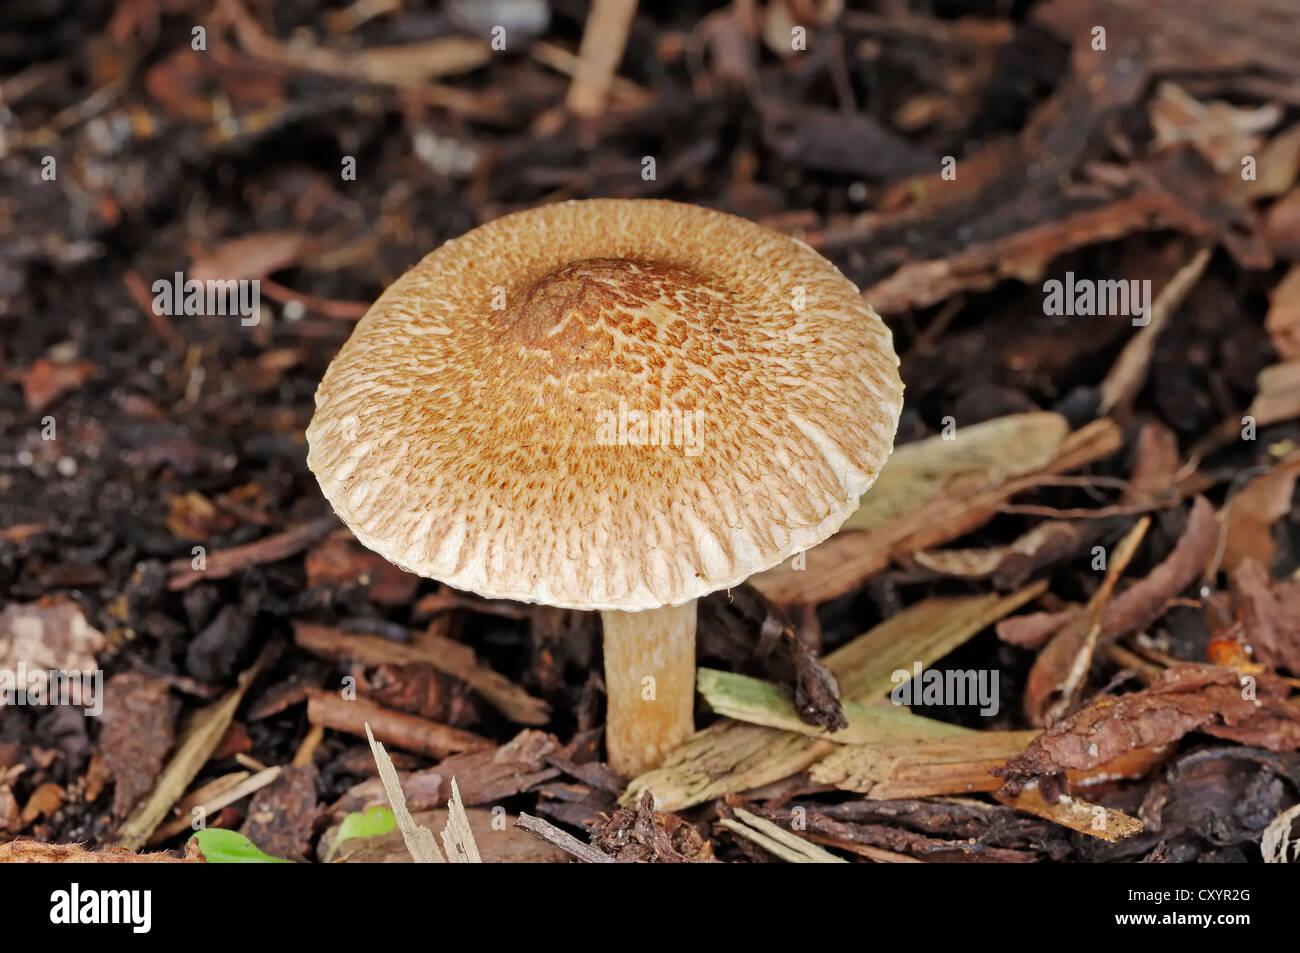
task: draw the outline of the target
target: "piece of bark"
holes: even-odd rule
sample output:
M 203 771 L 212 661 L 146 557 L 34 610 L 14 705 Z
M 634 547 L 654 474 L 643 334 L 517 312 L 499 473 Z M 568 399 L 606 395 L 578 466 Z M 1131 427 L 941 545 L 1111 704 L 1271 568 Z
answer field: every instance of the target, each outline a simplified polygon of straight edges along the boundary
M 317 805 L 315 768 L 310 767 L 300 768 L 286 766 L 272 783 L 258 791 L 250 804 L 240 831 L 264 852 L 272 856 L 305 861 L 309 849 Z
M 1292 579 L 1275 582 L 1255 560 L 1245 559 L 1239 563 L 1229 577 L 1235 613 L 1241 621 L 1254 658 L 1260 663 L 1274 669 L 1283 668 L 1300 678 L 1300 581 Z
M 1001 793 L 996 797 L 1001 803 L 1051 821 L 1078 832 L 1112 843 L 1141 833 L 1144 827 L 1141 820 L 1114 809 L 1078 800 L 1068 796 L 1049 801 L 1037 787 L 1028 787 L 1016 794 Z
M 1210 666 L 1182 664 L 1162 672 L 1147 689 L 1123 696 L 1099 696 L 1077 712 L 1050 727 L 1032 741 L 1024 754 L 1011 760 L 996 773 L 1007 781 L 1007 789 L 1013 793 L 1035 780 L 1060 776 L 1069 769 L 1089 771 L 1138 749 L 1155 748 L 1172 743 L 1192 731 L 1202 731 L 1274 750 L 1300 749 L 1300 707 L 1286 701 L 1286 684 L 1265 676 L 1245 681 L 1236 672 Z M 1258 697 L 1249 689 L 1256 685 Z
M 308 700 L 308 719 L 310 723 L 361 737 L 365 736 L 367 722 L 382 741 L 395 747 L 436 759 L 441 759 L 455 753 L 482 750 L 494 747 L 492 742 L 481 736 L 422 718 L 386 708 L 362 698 L 347 700 L 332 692 L 314 692 Z
M 113 676 L 106 684 L 99 752 L 114 780 L 113 815 L 119 819 L 125 817 L 153 787 L 161 771 L 166 756 L 172 745 L 179 702 L 171 696 L 167 680 L 142 673 L 124 673 Z
M 406 645 L 375 636 L 350 634 L 340 629 L 294 621 L 294 643 L 310 652 L 329 658 L 356 661 L 366 665 L 426 663 L 466 683 L 502 714 L 519 724 L 534 725 L 544 724 L 549 718 L 550 709 L 546 702 L 532 696 L 503 676 L 479 663 L 471 647 L 455 641 L 426 633 L 420 645 Z
M 180 799 L 225 735 L 248 689 L 275 657 L 276 649 L 272 645 L 262 652 L 252 666 L 241 674 L 237 686 L 218 701 L 194 713 L 188 721 L 186 730 L 149 796 L 141 803 L 120 827 L 117 846 L 135 850 L 144 846 L 175 803 Z
M 521 813 L 514 826 L 544 841 L 587 863 L 614 863 L 614 858 L 594 848 L 542 819 Z
M 331 536 L 307 552 L 305 564 L 309 586 L 362 586 L 371 600 L 382 605 L 399 606 L 408 604 L 414 596 L 420 582 L 419 577 L 400 569 L 377 554 L 363 548 L 352 539 Z
M 450 780 L 454 773 L 466 804 L 492 804 L 531 789 L 536 785 L 557 777 L 560 772 L 547 766 L 546 759 L 560 747 L 553 735 L 533 730 L 525 730 L 500 748 L 450 756 L 434 768 L 401 774 L 401 783 L 412 810 L 428 810 L 444 805 L 451 797 Z M 348 790 L 330 809 L 333 815 L 361 810 L 384 801 L 383 788 L 377 779 L 369 779 Z
M 337 518 L 330 515 L 294 527 L 286 531 L 268 536 L 248 544 L 206 553 L 204 569 L 196 569 L 191 558 L 176 559 L 170 565 L 171 576 L 168 581 L 168 589 L 178 592 L 203 581 L 226 578 L 253 566 L 280 561 L 304 551 L 339 526 Z
M 1229 497 L 1224 509 L 1226 533 L 1220 567 L 1231 574 L 1245 559 L 1254 561 L 1267 570 L 1272 566 L 1276 550 L 1272 532 L 1274 524 L 1291 512 L 1291 505 L 1297 479 L 1300 475 L 1300 451 L 1288 455 L 1264 473 L 1254 477 Z

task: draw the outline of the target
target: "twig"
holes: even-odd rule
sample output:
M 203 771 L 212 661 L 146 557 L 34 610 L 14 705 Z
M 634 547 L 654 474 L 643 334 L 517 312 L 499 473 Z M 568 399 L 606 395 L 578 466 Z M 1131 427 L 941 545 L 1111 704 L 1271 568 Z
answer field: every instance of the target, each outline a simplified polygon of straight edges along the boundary
M 580 860 L 589 863 L 615 863 L 614 858 L 579 840 L 568 833 L 544 820 L 522 812 L 514 825 L 539 839 L 567 852 Z
M 566 103 L 571 112 L 584 118 L 596 118 L 602 113 L 619 63 L 623 54 L 628 34 L 637 6 L 637 0 L 594 0 L 587 18 L 572 81 Z
M 313 724 L 359 736 L 366 735 L 372 723 L 382 739 L 393 746 L 438 760 L 455 753 L 484 750 L 493 747 L 493 743 L 479 735 L 412 715 L 387 709 L 367 699 L 346 700 L 332 693 L 316 692 L 311 695 L 308 704 L 308 720 Z

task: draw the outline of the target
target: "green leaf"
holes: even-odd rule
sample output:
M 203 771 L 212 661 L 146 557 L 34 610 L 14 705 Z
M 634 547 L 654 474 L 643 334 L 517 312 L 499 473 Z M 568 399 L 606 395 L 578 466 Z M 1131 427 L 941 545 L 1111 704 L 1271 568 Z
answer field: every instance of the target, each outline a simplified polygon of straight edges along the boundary
M 377 836 L 386 834 L 396 829 L 396 820 L 390 806 L 371 806 L 368 810 L 349 813 L 342 821 L 328 853 L 327 860 L 331 859 L 344 841 L 352 838 Z
M 245 836 L 234 831 L 214 828 L 201 831 L 192 836 L 191 841 L 197 841 L 199 849 L 208 863 L 293 863 L 289 860 L 271 856 L 263 852 Z

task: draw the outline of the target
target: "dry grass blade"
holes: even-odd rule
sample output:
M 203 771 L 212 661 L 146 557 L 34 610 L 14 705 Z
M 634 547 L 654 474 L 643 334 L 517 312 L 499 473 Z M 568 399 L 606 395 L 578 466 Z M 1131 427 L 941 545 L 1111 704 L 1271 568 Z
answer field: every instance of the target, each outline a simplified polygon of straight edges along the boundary
M 736 819 L 727 818 L 720 822 L 721 826 L 757 844 L 781 859 L 793 863 L 848 863 L 843 859 L 816 845 L 785 830 L 769 820 L 757 816 L 741 808 L 735 808 Z

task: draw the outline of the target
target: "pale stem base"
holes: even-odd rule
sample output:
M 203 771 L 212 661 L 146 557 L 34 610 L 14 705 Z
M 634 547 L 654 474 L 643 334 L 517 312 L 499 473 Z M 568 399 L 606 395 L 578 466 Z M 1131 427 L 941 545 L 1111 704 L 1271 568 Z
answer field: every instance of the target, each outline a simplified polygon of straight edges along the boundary
M 601 611 L 608 706 L 605 738 L 610 766 L 624 777 L 633 778 L 659 765 L 665 755 L 694 731 L 696 601 L 687 604 L 639 612 Z

